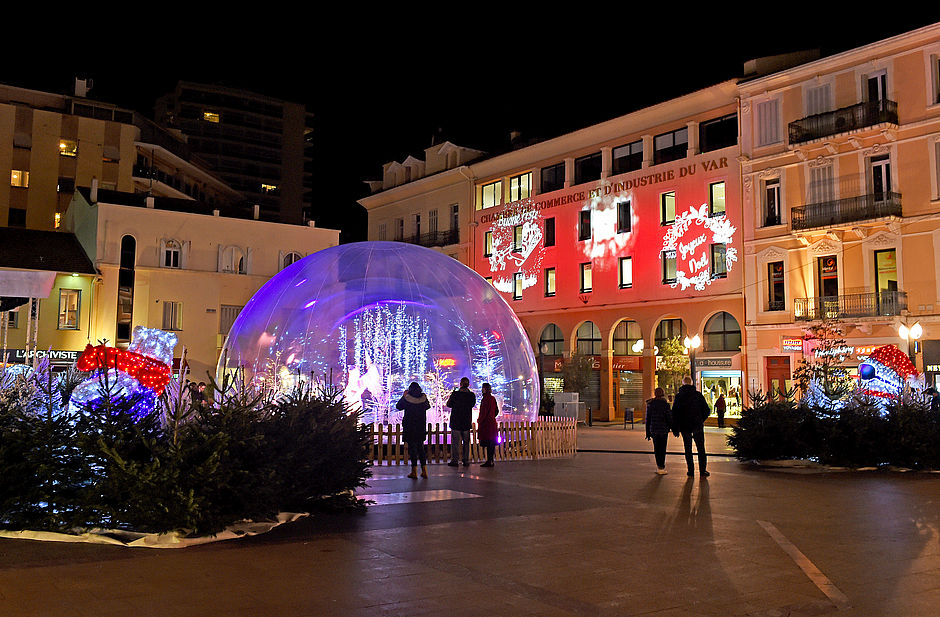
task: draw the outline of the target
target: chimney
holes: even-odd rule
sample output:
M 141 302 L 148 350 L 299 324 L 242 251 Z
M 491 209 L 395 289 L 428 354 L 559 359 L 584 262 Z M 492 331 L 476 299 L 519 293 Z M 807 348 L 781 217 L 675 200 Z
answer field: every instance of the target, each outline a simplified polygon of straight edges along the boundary
M 220 215 L 220 210 L 216 209 L 215 208 L 212 212 L 214 217 L 219 217 Z
M 253 216 L 254 220 L 259 220 L 260 212 L 260 205 L 256 204 L 253 207 Z
M 145 204 L 147 208 L 153 209 L 155 206 L 155 198 L 152 196 L 147 196 L 145 199 Z
M 81 79 L 76 77 L 75 80 L 74 91 L 74 95 L 77 97 L 85 98 L 90 90 L 93 88 L 93 79 Z
M 92 204 L 97 203 L 98 199 L 98 180 L 93 177 L 91 183 L 90 194 L 90 198 Z
M 307 224 L 308 224 L 309 227 L 314 228 L 315 226 L 315 221 L 313 220 L 309 220 Z

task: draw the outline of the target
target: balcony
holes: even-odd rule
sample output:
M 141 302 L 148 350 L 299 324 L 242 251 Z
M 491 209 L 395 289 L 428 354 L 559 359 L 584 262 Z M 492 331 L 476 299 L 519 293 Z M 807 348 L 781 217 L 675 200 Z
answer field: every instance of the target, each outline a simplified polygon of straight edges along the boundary
M 794 303 L 794 320 L 799 321 L 808 321 L 824 319 L 838 319 L 900 315 L 901 311 L 907 309 L 907 292 L 895 291 L 880 291 L 845 295 L 808 298 L 795 298 Z
M 791 230 L 801 230 L 824 227 L 831 227 L 843 224 L 894 216 L 900 217 L 902 214 L 901 197 L 900 193 L 876 193 L 811 204 L 799 207 L 794 207 L 791 211 Z
M 790 145 L 802 143 L 841 133 L 852 131 L 884 123 L 898 124 L 897 102 L 885 99 L 861 103 L 830 112 L 813 115 L 792 122 L 788 125 L 789 141 Z
M 405 238 L 400 241 L 413 244 L 425 247 L 441 247 L 459 243 L 459 233 L 457 229 L 444 231 L 426 233 Z

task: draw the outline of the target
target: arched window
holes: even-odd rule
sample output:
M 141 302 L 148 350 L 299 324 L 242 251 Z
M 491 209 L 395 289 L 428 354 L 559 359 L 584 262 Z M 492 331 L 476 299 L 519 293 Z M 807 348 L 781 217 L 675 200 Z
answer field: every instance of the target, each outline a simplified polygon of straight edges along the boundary
M 642 355 L 642 348 L 638 351 L 634 350 L 634 346 L 642 337 L 642 333 L 638 323 L 631 320 L 621 320 L 614 329 L 613 342 L 614 355 L 624 356 L 625 355 Z
M 564 337 L 560 328 L 556 324 L 552 323 L 544 328 L 540 337 L 539 346 L 541 354 L 545 355 L 556 356 L 564 355 Z
M 136 248 L 136 239 L 130 235 L 124 235 L 121 241 L 120 257 L 118 277 L 118 290 L 116 324 L 116 342 L 130 342 L 133 316 L 133 306 L 135 282 Z
M 740 326 L 734 317 L 726 312 L 720 312 L 713 316 L 707 323 L 705 328 L 704 345 L 704 351 L 739 351 L 742 340 Z
M 657 327 L 655 334 L 655 339 L 654 344 L 662 350 L 665 341 L 671 339 L 678 337 L 681 344 L 686 332 L 684 322 L 680 319 L 662 319 Z
M 233 246 L 228 246 L 223 250 L 221 258 L 220 267 L 221 272 L 229 273 L 246 274 L 247 268 L 245 253 L 239 247 Z
M 167 268 L 181 268 L 181 263 L 180 259 L 181 255 L 181 244 L 173 239 L 162 241 L 162 251 L 161 266 Z
M 286 268 L 296 262 L 302 259 L 302 254 L 295 252 L 289 252 L 283 256 L 282 263 L 282 269 Z
M 598 355 L 601 351 L 601 337 L 600 332 L 596 325 L 590 321 L 585 321 L 577 330 L 576 350 L 579 355 Z

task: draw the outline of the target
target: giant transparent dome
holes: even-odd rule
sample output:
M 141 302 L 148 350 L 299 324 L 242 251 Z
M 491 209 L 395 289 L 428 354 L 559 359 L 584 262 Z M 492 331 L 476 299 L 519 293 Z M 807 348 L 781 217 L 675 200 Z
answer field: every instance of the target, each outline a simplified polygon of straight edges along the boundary
M 536 419 L 539 397 L 536 363 L 528 338 L 513 311 L 488 282 L 459 262 L 434 250 L 398 242 L 362 242 L 325 249 L 302 259 L 277 274 L 250 299 L 230 329 L 218 367 L 219 380 L 227 373 L 240 372 L 245 382 L 259 389 L 285 391 L 301 380 L 311 379 L 330 382 L 344 390 L 348 402 L 363 409 L 363 422 L 398 423 L 402 415 L 394 407 L 411 381 L 419 382 L 430 399 L 429 423 L 448 421 L 447 397 L 465 375 L 479 398 L 481 383 L 491 383 L 503 421 Z

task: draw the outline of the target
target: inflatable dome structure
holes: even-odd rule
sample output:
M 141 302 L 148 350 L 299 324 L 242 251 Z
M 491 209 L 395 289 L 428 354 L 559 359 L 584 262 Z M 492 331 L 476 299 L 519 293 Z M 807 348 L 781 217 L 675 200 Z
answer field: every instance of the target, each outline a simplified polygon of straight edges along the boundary
M 479 398 L 481 383 L 489 382 L 498 401 L 501 421 L 536 419 L 539 400 L 538 376 L 533 352 L 523 328 L 510 307 L 487 281 L 458 261 L 430 249 L 398 242 L 363 242 L 333 247 L 310 255 L 278 273 L 249 300 L 230 330 L 217 368 L 220 381 L 226 373 L 239 372 L 246 383 L 263 390 L 284 392 L 305 379 L 330 381 L 343 390 L 348 402 L 363 408 L 362 422 L 398 423 L 402 414 L 394 407 L 412 380 L 418 382 L 431 401 L 428 423 L 448 421 L 447 397 L 465 375 Z

